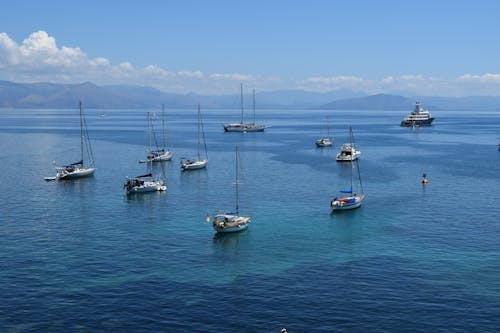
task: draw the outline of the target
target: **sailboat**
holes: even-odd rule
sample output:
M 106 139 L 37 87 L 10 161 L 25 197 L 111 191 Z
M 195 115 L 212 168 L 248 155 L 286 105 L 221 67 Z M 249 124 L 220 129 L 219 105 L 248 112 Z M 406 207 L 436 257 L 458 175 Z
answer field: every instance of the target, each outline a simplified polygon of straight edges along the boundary
M 364 193 L 361 178 L 359 166 L 359 161 L 353 160 L 350 166 L 350 188 L 346 190 L 341 190 L 340 192 L 342 195 L 331 200 L 330 204 L 332 211 L 343 210 L 347 210 L 354 209 L 360 207 L 364 198 Z M 353 168 L 356 167 L 357 175 L 357 191 L 353 187 Z
M 164 191 L 167 189 L 166 185 L 165 172 L 163 164 L 161 164 L 162 172 L 162 178 L 156 179 L 153 176 L 153 163 L 155 160 L 151 158 L 146 161 L 139 161 L 142 162 L 148 162 L 149 173 L 141 175 L 131 178 L 127 177 L 123 187 L 126 191 L 127 194 L 141 193 L 159 191 Z M 154 130 L 152 126 L 152 115 L 149 111 L 147 115 L 148 124 L 148 128 L 150 140 L 149 143 L 149 147 L 151 147 L 151 137 L 154 136 Z
M 255 89 L 253 89 L 253 123 L 244 123 L 243 120 L 244 109 L 243 98 L 243 91 L 242 84 L 240 84 L 241 96 L 241 119 L 240 123 L 225 124 L 223 125 L 225 133 L 226 132 L 262 132 L 269 126 L 261 125 L 257 125 L 255 122 Z
M 246 229 L 251 221 L 251 217 L 239 215 L 239 207 L 238 184 L 238 176 L 239 160 L 238 145 L 236 145 L 235 148 L 235 211 L 228 213 L 223 213 L 215 215 L 213 222 L 213 227 L 217 233 L 229 233 L 241 231 Z
M 329 119 L 327 115 L 327 136 L 324 136 L 319 139 L 318 139 L 315 141 L 316 147 L 320 148 L 321 147 L 329 147 L 333 145 L 333 140 L 331 136 L 330 137 L 330 132 Z
M 76 179 L 93 175 L 96 169 L 94 164 L 93 153 L 88 134 L 85 118 L 83 112 L 83 106 L 81 101 L 79 101 L 80 117 L 80 160 L 77 162 L 62 166 L 56 167 L 56 177 L 45 177 L 44 180 L 59 180 Z
M 353 137 L 352 127 L 349 128 L 350 138 L 350 142 L 348 143 L 343 144 L 340 149 L 340 152 L 337 154 L 336 159 L 339 162 L 350 162 L 358 159 L 361 154 L 361 151 L 357 149 L 356 148 L 354 141 L 354 135 Z
M 159 162 L 168 161 L 172 159 L 173 154 L 167 149 L 166 134 L 166 129 L 165 111 L 163 103 L 162 105 L 162 148 L 159 148 L 152 120 L 152 115 L 148 112 L 148 139 L 149 143 L 148 152 L 146 160 L 141 160 L 138 162 L 143 163 L 151 161 L 154 162 Z
M 131 178 L 127 177 L 125 182 L 123 186 L 126 191 L 126 194 L 145 193 L 150 192 L 161 191 L 165 191 L 167 190 L 165 178 L 164 176 L 162 179 L 154 179 L 152 172 Z
M 197 158 L 192 160 L 183 158 L 181 160 L 181 169 L 184 171 L 192 170 L 201 169 L 206 167 L 208 163 L 208 157 L 205 137 L 201 115 L 200 106 L 198 103 L 198 119 L 197 142 Z M 205 158 L 202 159 L 200 151 L 201 142 L 200 141 L 200 135 L 202 136 L 203 140 L 205 154 Z

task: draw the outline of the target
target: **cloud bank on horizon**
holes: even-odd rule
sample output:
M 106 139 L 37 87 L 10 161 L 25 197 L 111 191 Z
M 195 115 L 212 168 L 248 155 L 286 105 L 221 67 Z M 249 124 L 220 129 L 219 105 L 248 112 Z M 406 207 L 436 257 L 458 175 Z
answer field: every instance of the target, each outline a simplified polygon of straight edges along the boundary
M 118 84 L 152 86 L 163 91 L 180 93 L 219 94 L 235 93 L 240 82 L 253 86 L 262 91 L 293 89 L 322 92 L 341 90 L 345 89 L 373 94 L 378 93 L 393 93 L 429 96 L 462 96 L 483 95 L 500 96 L 500 74 L 493 73 L 475 74 L 465 73 L 461 76 L 449 79 L 419 75 L 409 75 L 393 76 L 389 74 L 385 78 L 373 79 L 345 75 L 333 76 L 318 76 L 295 79 L 280 77 L 271 75 L 267 76 L 248 73 L 206 73 L 198 69 L 190 69 L 175 71 L 153 65 L 139 68 L 129 62 L 115 63 L 104 57 L 91 58 L 78 47 L 57 46 L 55 37 L 51 36 L 44 30 L 34 32 L 19 44 L 4 32 L 0 32 L 0 79 L 18 82 L 35 82 L 78 83 L 89 81 L 102 85 L 111 85 Z

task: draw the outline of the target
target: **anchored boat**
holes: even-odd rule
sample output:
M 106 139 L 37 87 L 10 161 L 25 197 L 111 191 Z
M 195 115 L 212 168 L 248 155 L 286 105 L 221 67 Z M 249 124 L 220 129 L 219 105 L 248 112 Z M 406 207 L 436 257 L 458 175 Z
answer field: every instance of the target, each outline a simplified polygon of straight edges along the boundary
M 53 180 L 64 180 L 75 179 L 89 176 L 94 174 L 95 170 L 96 170 L 93 157 L 93 152 L 88 133 L 86 122 L 83 111 L 83 106 L 81 101 L 79 101 L 80 117 L 80 160 L 77 162 L 62 166 L 56 166 L 56 177 L 45 177 L 44 179 L 48 181 Z
M 429 111 L 424 109 L 420 107 L 420 102 L 417 101 L 415 104 L 415 109 L 401 122 L 400 126 L 405 127 L 414 127 L 427 126 L 431 126 L 434 119 L 431 115 Z
M 243 89 L 241 83 L 240 87 L 241 93 L 241 119 L 240 123 L 224 124 L 223 126 L 225 132 L 262 132 L 269 126 L 261 125 L 257 125 L 255 122 L 255 89 L 253 89 L 253 123 L 244 123 L 243 120 L 244 120 L 243 116 L 244 112 L 243 99 Z
M 344 210 L 348 210 L 353 209 L 360 207 L 364 198 L 364 194 L 359 166 L 359 160 L 351 160 L 350 171 L 350 188 L 345 190 L 341 190 L 341 196 L 335 198 L 331 200 L 330 204 L 332 211 Z M 356 168 L 356 183 L 354 180 L 354 176 L 353 169 Z M 357 184 L 357 189 L 353 188 L 353 183 Z M 351 133 L 351 139 L 352 137 L 352 129 L 350 129 Z M 352 144 L 352 138 L 351 141 Z
M 350 138 L 350 142 L 342 145 L 339 152 L 336 157 L 337 162 L 350 162 L 358 159 L 361 154 L 360 150 L 357 149 L 354 142 L 354 138 L 352 128 L 351 126 L 349 129 Z
M 200 106 L 198 103 L 198 119 L 197 142 L 197 155 L 196 159 L 187 159 L 183 157 L 181 160 L 181 170 L 184 171 L 194 170 L 201 169 L 206 167 L 208 163 L 208 156 L 206 143 L 204 131 L 201 116 Z M 201 144 L 201 136 L 203 140 L 204 150 L 205 155 L 203 159 L 201 156 L 200 150 Z
M 213 228 L 219 233 L 229 233 L 241 231 L 246 229 L 251 221 L 251 217 L 239 215 L 238 177 L 239 159 L 238 147 L 236 144 L 235 151 L 235 199 L 236 203 L 234 212 L 228 213 L 223 213 L 215 215 L 213 222 Z

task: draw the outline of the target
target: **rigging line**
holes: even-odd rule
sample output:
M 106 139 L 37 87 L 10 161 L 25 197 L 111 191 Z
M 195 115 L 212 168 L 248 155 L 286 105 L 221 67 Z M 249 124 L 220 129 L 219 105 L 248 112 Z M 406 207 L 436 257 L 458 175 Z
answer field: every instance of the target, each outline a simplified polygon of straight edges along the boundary
M 361 192 L 363 195 L 364 193 L 364 191 L 362 183 L 360 171 L 359 166 L 359 160 L 360 159 L 356 160 L 356 164 L 357 170 L 359 181 Z
M 243 101 L 243 90 L 242 83 L 240 83 L 240 88 L 241 94 L 240 98 L 241 102 L 241 119 L 240 123 L 243 124 L 243 112 L 244 108 Z
M 82 109 L 82 130 L 84 134 L 84 137 L 86 149 L 89 159 L 89 165 L 93 167 L 95 166 L 93 150 L 92 151 L 92 146 L 90 142 L 90 136 L 89 138 L 87 123 L 85 117 L 83 117 L 83 106 Z M 83 155 L 83 151 L 82 149 L 82 153 Z M 82 155 L 82 159 L 83 161 L 83 157 Z
M 202 136 L 204 144 L 205 154 L 207 161 L 208 159 L 208 153 L 207 148 L 205 135 L 204 130 L 203 121 L 202 123 L 201 112 L 200 115 L 200 124 L 202 132 Z
M 153 121 L 151 120 L 150 124 L 150 128 L 153 141 L 156 149 L 160 149 L 159 148 L 155 132 Z
M 239 206 L 238 187 L 238 158 L 238 146 L 236 143 L 235 150 L 235 180 L 236 178 L 235 186 L 235 190 L 236 194 L 235 198 L 236 202 L 236 208 L 235 206 L 236 215 L 239 215 Z
M 80 132 L 81 154 L 81 158 L 83 164 L 84 154 L 84 131 L 83 112 L 82 102 L 80 99 L 79 103 L 79 107 L 80 125 Z
M 255 96 L 255 89 L 253 89 L 253 125 L 255 125 L 255 113 L 256 109 Z
M 162 124 L 163 148 L 165 148 L 167 147 L 166 132 L 166 127 L 165 112 L 165 108 L 163 103 L 162 105 Z

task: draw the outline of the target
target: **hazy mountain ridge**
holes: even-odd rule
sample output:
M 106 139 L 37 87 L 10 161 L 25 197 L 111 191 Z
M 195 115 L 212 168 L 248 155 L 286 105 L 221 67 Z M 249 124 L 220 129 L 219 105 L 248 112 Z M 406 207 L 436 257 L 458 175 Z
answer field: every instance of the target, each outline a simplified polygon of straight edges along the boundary
M 363 97 L 337 100 L 320 107 L 323 109 L 331 109 L 354 110 L 403 110 L 414 104 L 414 99 L 396 95 L 380 94 Z
M 240 95 L 237 88 L 235 94 L 227 95 L 213 95 L 209 96 L 192 93 L 187 94 L 167 93 L 151 87 L 126 85 L 119 85 L 99 86 L 89 82 L 78 84 L 34 83 L 18 83 L 7 81 L 0 81 L 0 108 L 74 108 L 78 100 L 82 100 L 87 108 L 112 109 L 149 108 L 156 108 L 163 103 L 169 108 L 195 108 L 199 102 L 203 108 L 240 108 Z M 289 108 L 304 109 L 380 110 L 412 110 L 415 101 L 421 101 L 424 108 L 431 110 L 500 110 L 500 96 L 441 97 L 435 96 L 414 96 L 410 97 L 391 94 L 385 94 L 367 95 L 366 93 L 347 90 L 340 90 L 322 93 L 299 90 L 279 90 L 281 91 L 256 92 L 256 107 L 262 109 L 270 108 L 281 109 Z M 244 91 L 244 98 L 245 108 L 252 108 L 253 100 L 251 91 Z

